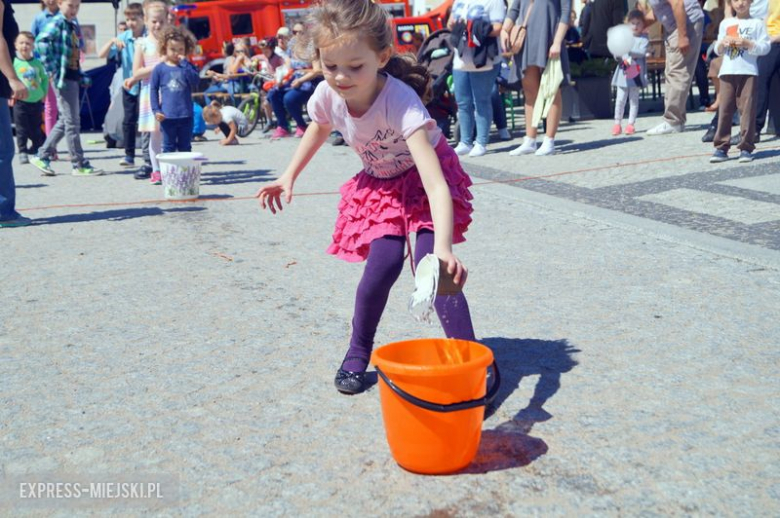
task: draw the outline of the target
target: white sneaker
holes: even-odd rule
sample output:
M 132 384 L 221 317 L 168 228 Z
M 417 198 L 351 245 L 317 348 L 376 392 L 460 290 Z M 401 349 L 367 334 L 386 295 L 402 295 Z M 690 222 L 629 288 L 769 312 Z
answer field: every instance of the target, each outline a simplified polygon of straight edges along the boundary
M 487 151 L 485 147 L 478 143 L 475 143 L 473 147 L 469 153 L 468 154 L 469 157 L 479 157 L 485 155 Z
M 555 154 L 556 150 L 554 144 L 554 139 L 545 136 L 544 140 L 535 153 L 536 156 L 543 156 Z
M 673 134 L 682 132 L 684 129 L 684 125 L 674 125 L 664 122 L 647 131 L 646 135 L 651 136 Z
M 504 141 L 511 140 L 512 138 L 510 133 L 507 128 L 503 128 L 498 130 L 498 136 L 500 140 Z
M 526 137 L 524 137 L 522 145 L 510 151 L 508 155 L 515 156 L 530 154 L 534 153 L 537 149 L 537 143 L 535 138 Z
M 466 155 L 470 153 L 473 147 L 462 142 L 459 142 L 457 146 L 454 149 L 455 153 L 460 156 Z

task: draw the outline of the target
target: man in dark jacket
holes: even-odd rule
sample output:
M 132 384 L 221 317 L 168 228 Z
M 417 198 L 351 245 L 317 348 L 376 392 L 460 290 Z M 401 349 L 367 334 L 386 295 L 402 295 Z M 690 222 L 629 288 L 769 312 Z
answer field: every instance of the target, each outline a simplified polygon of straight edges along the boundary
M 13 174 L 12 162 L 14 154 L 14 145 L 10 118 L 9 99 L 20 101 L 26 98 L 28 93 L 26 88 L 19 79 L 15 72 L 10 47 L 13 43 L 18 33 L 18 26 L 13 16 L 10 0 L 3 0 L 0 4 L 0 27 L 2 27 L 2 36 L 0 36 L 0 227 L 15 227 L 29 225 L 32 220 L 22 217 L 15 209 L 15 184 Z
M 623 23 L 626 12 L 624 6 L 623 0 L 595 0 L 589 4 L 590 8 L 589 18 L 584 21 L 583 34 L 583 41 L 584 47 L 591 57 L 599 57 L 608 58 L 612 56 L 607 47 L 607 30 L 611 27 Z

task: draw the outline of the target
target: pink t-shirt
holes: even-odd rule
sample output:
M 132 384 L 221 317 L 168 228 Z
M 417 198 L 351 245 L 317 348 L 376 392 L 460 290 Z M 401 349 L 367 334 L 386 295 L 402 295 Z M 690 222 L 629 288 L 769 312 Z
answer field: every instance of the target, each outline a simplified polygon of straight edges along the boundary
M 385 85 L 374 103 L 362 117 L 354 117 L 350 115 L 345 101 L 324 81 L 320 83 L 308 102 L 308 114 L 315 123 L 331 125 L 341 133 L 346 143 L 356 151 L 361 159 L 366 173 L 372 176 L 385 179 L 397 176 L 413 166 L 414 162 L 405 140 L 421 127 L 426 129 L 430 143 L 435 147 L 441 138 L 441 131 L 428 113 L 420 98 L 412 88 L 401 81 L 388 75 Z

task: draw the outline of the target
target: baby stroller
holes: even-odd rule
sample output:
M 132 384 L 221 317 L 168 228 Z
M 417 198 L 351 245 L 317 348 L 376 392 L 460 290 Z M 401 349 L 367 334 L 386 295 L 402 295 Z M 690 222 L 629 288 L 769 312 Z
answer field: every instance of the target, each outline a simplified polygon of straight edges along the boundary
M 452 138 L 451 125 L 457 121 L 457 105 L 449 87 L 453 64 L 454 50 L 450 41 L 451 30 L 443 29 L 433 33 L 426 38 L 418 52 L 418 62 L 427 68 L 433 79 L 432 89 L 433 99 L 425 106 L 447 139 Z

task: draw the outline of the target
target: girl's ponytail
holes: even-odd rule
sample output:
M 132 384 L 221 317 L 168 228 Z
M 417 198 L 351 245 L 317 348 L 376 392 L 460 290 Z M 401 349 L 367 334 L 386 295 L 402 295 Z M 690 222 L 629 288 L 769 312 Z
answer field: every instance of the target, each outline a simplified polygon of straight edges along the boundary
M 383 71 L 412 87 L 422 100 L 424 104 L 428 104 L 432 99 L 431 76 L 427 68 L 419 64 L 411 54 L 394 54 L 385 66 Z
M 210 106 L 215 107 L 213 108 L 219 109 L 222 107 L 222 103 L 218 100 L 215 99 L 210 102 Z

